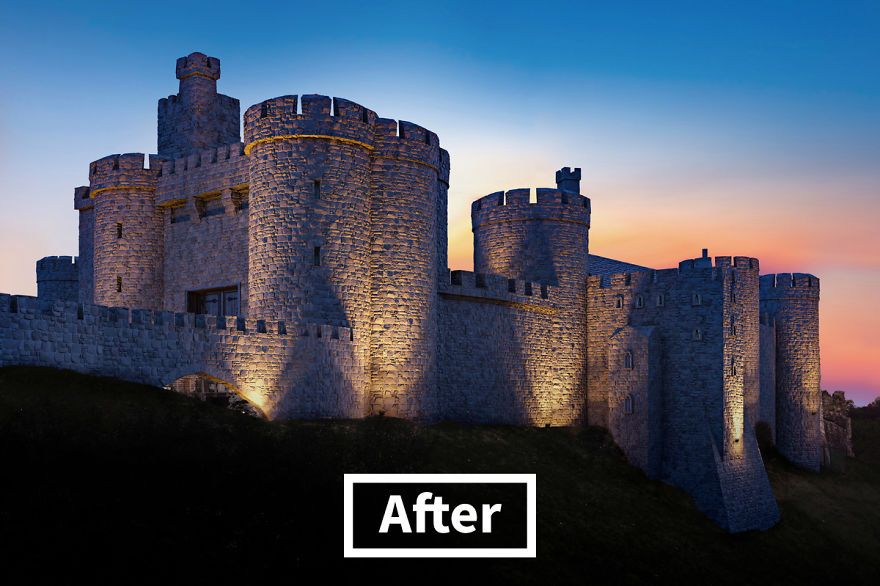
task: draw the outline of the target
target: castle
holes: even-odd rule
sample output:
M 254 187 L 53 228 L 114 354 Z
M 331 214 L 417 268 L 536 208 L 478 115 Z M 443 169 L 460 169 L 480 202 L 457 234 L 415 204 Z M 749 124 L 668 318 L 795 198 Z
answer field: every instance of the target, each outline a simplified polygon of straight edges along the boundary
M 229 392 L 268 418 L 357 418 L 376 414 L 430 421 L 442 420 L 539 426 L 598 425 L 608 428 L 633 465 L 690 493 L 699 509 L 730 531 L 769 528 L 779 515 L 756 441 L 755 426 L 764 425 L 781 454 L 802 467 L 819 469 L 825 444 L 819 381 L 818 278 L 799 273 L 760 276 L 757 258 L 701 256 L 681 262 L 677 268 L 657 270 L 588 254 L 592 202 L 580 192 L 580 169 L 558 170 L 555 188 L 501 190 L 473 201 L 474 273 L 447 268 L 447 196 L 451 160 L 435 133 L 415 124 L 383 118 L 355 102 L 318 95 L 281 96 L 246 109 L 241 143 L 239 100 L 217 93 L 220 60 L 195 52 L 177 61 L 178 93 L 158 101 L 158 153 L 105 156 L 88 166 L 89 185 L 74 189 L 74 207 L 79 213 L 79 257 L 46 257 L 37 263 L 38 297 L 0 296 L 0 363 L 49 365 L 201 393 Z

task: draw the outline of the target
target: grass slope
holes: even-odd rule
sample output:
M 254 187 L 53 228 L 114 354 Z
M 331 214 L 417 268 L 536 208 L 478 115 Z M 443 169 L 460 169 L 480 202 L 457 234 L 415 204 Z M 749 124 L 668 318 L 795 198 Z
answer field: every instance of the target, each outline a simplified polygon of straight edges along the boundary
M 686 493 L 647 478 L 628 463 L 602 429 L 539 429 L 496 426 L 418 425 L 383 417 L 354 421 L 268 423 L 151 387 L 49 369 L 15 367 L 0 369 L 0 535 L 4 565 L 36 573 L 51 568 L 71 575 L 85 573 L 129 581 L 148 575 L 180 579 L 180 571 L 250 577 L 277 572 L 296 582 L 317 570 L 326 582 L 345 574 L 384 583 L 434 578 L 466 583 L 489 577 L 493 583 L 699 582 L 712 584 L 872 582 L 880 566 L 880 419 L 856 419 L 854 437 L 858 457 L 839 470 L 818 475 L 793 468 L 772 453 L 767 457 L 770 477 L 782 511 L 780 525 L 767 532 L 731 536 L 722 532 L 694 509 Z M 532 560 L 344 560 L 341 555 L 342 475 L 346 472 L 535 472 L 538 479 L 538 559 Z

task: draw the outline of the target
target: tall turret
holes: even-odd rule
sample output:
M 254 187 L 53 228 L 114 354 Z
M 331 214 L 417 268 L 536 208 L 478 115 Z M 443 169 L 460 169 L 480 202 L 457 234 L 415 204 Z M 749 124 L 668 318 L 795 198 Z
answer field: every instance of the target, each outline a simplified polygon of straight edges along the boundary
M 476 272 L 534 281 L 553 286 L 555 299 L 561 308 L 555 318 L 560 350 L 558 380 L 567 386 L 554 400 L 554 413 L 547 420 L 568 424 L 583 420 L 586 391 L 586 291 L 590 218 L 590 199 L 567 189 L 538 188 L 535 203 L 530 203 L 530 189 L 517 189 L 491 194 L 473 202 L 471 212 L 474 237 L 474 267 Z M 574 177 L 580 175 L 563 168 L 560 172 L 562 186 L 578 189 Z
M 823 445 L 821 434 L 821 406 L 818 309 L 819 297 L 819 279 L 812 275 L 783 273 L 760 276 L 760 311 L 775 321 L 776 341 L 776 443 L 781 453 L 794 463 L 809 469 L 818 470 L 821 464 Z
M 302 114 L 297 113 L 298 96 L 282 96 L 253 105 L 245 113 L 245 152 L 249 158 L 250 192 L 249 200 L 248 287 L 249 314 L 252 318 L 287 322 L 289 331 L 309 322 L 352 328 L 359 362 L 366 370 L 369 359 L 370 295 L 370 185 L 375 113 L 347 100 L 336 99 L 332 114 L 330 97 L 304 94 L 301 98 Z M 369 388 L 354 389 L 358 406 L 365 413 Z
M 90 164 L 90 187 L 88 193 L 94 204 L 94 225 L 93 230 L 94 304 L 145 309 L 161 309 L 163 296 L 162 275 L 163 227 L 161 210 L 156 206 L 156 191 L 159 161 L 157 157 L 151 155 L 149 168 L 144 167 L 144 155 L 139 152 L 105 157 Z
M 428 405 L 425 391 L 436 389 L 438 275 L 442 243 L 438 237 L 441 230 L 438 221 L 440 205 L 444 205 L 448 178 L 448 157 L 442 157 L 437 134 L 409 122 L 380 119 L 376 125 L 371 180 L 371 247 L 370 270 L 372 314 L 371 351 L 372 407 L 374 411 L 401 417 L 418 418 L 432 415 L 437 405 Z
M 165 158 L 179 158 L 204 149 L 226 145 L 240 141 L 240 105 L 237 99 L 217 93 L 217 81 L 220 76 L 220 60 L 195 51 L 188 56 L 179 58 L 176 65 L 176 76 L 180 81 L 178 94 L 160 99 L 158 105 L 158 155 Z

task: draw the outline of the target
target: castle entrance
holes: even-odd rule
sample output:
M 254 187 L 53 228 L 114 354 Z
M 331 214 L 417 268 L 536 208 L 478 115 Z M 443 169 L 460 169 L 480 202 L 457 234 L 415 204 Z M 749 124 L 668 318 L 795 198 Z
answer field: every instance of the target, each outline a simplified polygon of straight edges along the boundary
M 263 413 L 257 408 L 241 396 L 233 386 L 221 380 L 202 373 L 196 373 L 179 378 L 166 387 L 171 390 L 200 400 L 209 403 L 228 408 L 255 417 L 264 418 Z

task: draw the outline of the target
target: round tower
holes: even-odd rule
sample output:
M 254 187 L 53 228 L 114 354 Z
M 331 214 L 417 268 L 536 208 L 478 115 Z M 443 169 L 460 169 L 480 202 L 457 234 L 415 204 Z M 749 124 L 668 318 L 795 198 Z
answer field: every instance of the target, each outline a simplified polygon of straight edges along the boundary
M 94 303 L 100 305 L 160 310 L 162 303 L 163 226 L 161 210 L 157 208 L 155 198 L 159 165 L 157 159 L 151 156 L 149 169 L 144 167 L 144 154 L 132 153 L 105 157 L 91 164 L 89 197 L 94 201 L 93 253 Z
M 67 256 L 52 256 L 43 258 L 37 261 L 36 266 L 38 293 L 38 297 L 45 300 L 78 301 L 79 295 L 79 268 L 75 258 Z
M 819 279 L 810 274 L 773 274 L 760 277 L 760 310 L 775 322 L 776 338 L 776 442 L 781 453 L 794 463 L 809 469 L 819 470 L 822 458 L 820 370 L 818 305 L 819 301 Z
M 448 157 L 442 157 L 437 135 L 409 122 L 380 119 L 376 124 L 371 179 L 371 242 L 370 273 L 372 314 L 371 337 L 371 362 L 372 412 L 407 418 L 428 418 L 437 412 L 431 393 L 436 387 L 438 275 L 441 254 L 445 255 L 445 239 L 440 239 L 439 208 L 445 205 Z
M 245 152 L 249 157 L 250 191 L 249 218 L 249 311 L 252 318 L 293 323 L 316 323 L 351 327 L 365 332 L 369 322 L 369 207 L 370 157 L 375 114 L 355 104 L 337 99 L 335 115 L 331 115 L 331 99 L 325 96 L 303 95 L 301 115 L 297 113 L 297 96 L 285 96 L 268 100 L 250 107 L 245 114 Z
M 537 188 L 536 203 L 530 203 L 530 189 L 517 189 L 493 193 L 472 203 L 472 227 L 474 235 L 474 271 L 482 273 L 504 275 L 561 287 L 571 286 L 582 290 L 587 273 L 590 200 L 579 194 L 579 182 L 570 178 L 580 176 L 580 169 L 564 168 L 557 173 L 558 188 Z
M 553 286 L 553 299 L 559 310 L 556 314 L 555 328 L 559 338 L 558 370 L 556 376 L 566 387 L 561 396 L 552 397 L 553 412 L 540 414 L 539 421 L 566 425 L 584 421 L 586 396 L 586 279 L 588 272 L 588 257 L 590 214 L 590 199 L 579 194 L 580 169 L 563 168 L 557 174 L 557 189 L 538 188 L 535 202 L 530 202 L 530 189 L 519 189 L 493 193 L 472 203 L 472 225 L 474 236 L 474 270 L 479 273 L 492 274 L 538 282 Z

